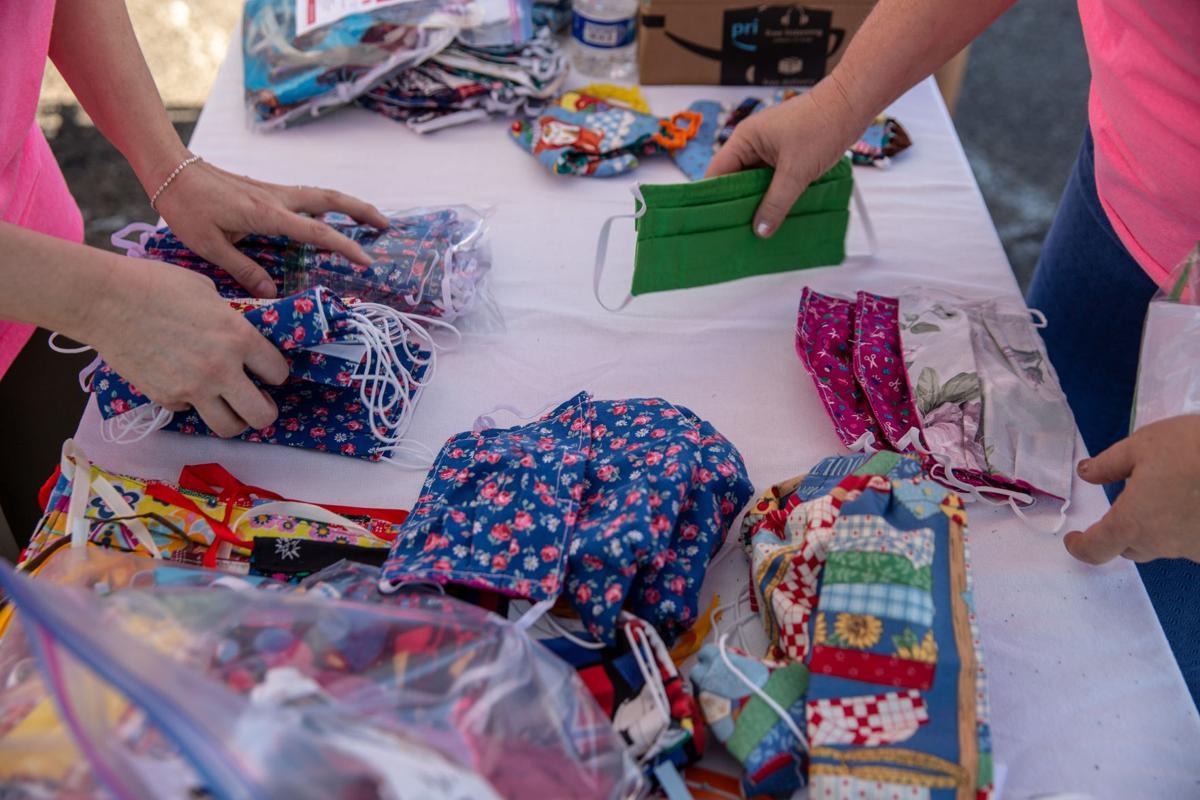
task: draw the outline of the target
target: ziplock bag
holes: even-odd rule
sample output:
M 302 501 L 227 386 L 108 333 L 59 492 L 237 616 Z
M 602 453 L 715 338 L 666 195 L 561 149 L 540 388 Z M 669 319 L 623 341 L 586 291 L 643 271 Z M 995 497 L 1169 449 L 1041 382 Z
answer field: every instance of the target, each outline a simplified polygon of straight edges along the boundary
M 835 167 L 812 183 L 799 198 L 773 237 L 761 239 L 752 231 L 752 220 L 774 174 L 768 167 L 687 183 L 634 186 L 635 214 L 608 218 L 598 237 L 594 277 L 594 292 L 601 305 L 612 311 L 620 310 L 636 296 L 646 293 L 703 286 L 742 278 L 841 263 L 846 258 L 845 243 L 849 222 L 849 201 L 855 193 L 851 165 L 843 158 Z M 600 283 L 605 265 L 612 222 L 633 217 L 637 234 L 631 288 L 623 301 L 613 308 L 600 297 Z M 860 199 L 856 201 L 874 250 L 874 240 Z
M 344 302 L 328 289 L 320 285 L 292 296 L 270 301 L 251 299 L 228 301 L 282 353 L 290 366 L 289 378 L 280 386 L 262 386 L 280 409 L 277 421 L 260 430 L 246 430 L 238 436 L 243 440 L 288 445 L 370 460 L 403 463 L 405 458 L 428 456 L 427 450 L 405 437 L 415 408 L 433 372 L 437 348 L 427 331 L 408 316 L 377 304 Z M 103 361 L 97 360 L 80 379 L 96 397 L 103 421 L 101 431 L 106 440 L 123 443 L 137 441 L 159 429 L 202 435 L 214 435 L 196 411 L 170 412 L 145 396 Z
M 387 212 L 390 226 L 382 231 L 334 213 L 324 215 L 321 220 L 365 248 L 373 262 L 368 266 L 352 263 L 340 254 L 279 236 L 248 235 L 236 244 L 240 251 L 267 271 L 281 297 L 323 285 L 343 298 L 379 304 L 410 316 L 426 327 L 452 322 L 478 308 L 482 317 L 499 317 L 486 282 L 492 265 L 486 212 L 462 205 L 427 207 Z M 136 222 L 113 235 L 111 243 L 129 256 L 164 261 L 188 268 L 211 279 L 222 296 L 233 299 L 247 298 L 247 292 L 232 276 L 184 246 L 167 227 L 158 229 Z
M 488 118 L 493 115 L 514 116 L 533 116 L 542 112 L 563 86 L 568 72 L 567 57 L 558 41 L 544 27 L 529 41 L 507 47 L 469 47 L 460 40 L 422 64 L 404 71 L 375 86 L 356 101 L 359 105 L 382 114 L 420 133 L 430 133 L 444 128 Z
M 348 4 L 317 0 L 306 5 L 290 0 L 248 0 L 243 11 L 243 47 L 245 99 L 252 126 L 259 130 L 272 130 L 311 118 L 348 103 L 389 74 L 420 63 L 450 44 L 461 30 L 484 20 L 482 6 L 468 0 L 406 0 L 375 4 L 371 10 L 355 14 Z
M 1131 432 L 1154 422 L 1177 415 L 1200 413 L 1200 245 L 1173 270 L 1170 292 L 1159 291 L 1149 304 L 1145 323 L 1139 362 Z
M 177 786 L 182 796 L 201 787 L 219 797 L 442 797 L 483 798 L 549 796 L 569 785 L 573 797 L 619 798 L 637 796 L 642 781 L 610 724 L 570 670 L 513 625 L 473 607 L 442 597 L 412 597 L 405 606 L 378 607 L 291 595 L 206 588 L 126 589 L 102 597 L 25 578 L 0 566 L 0 584 L 18 608 L 18 618 L 29 633 L 60 715 L 87 758 L 96 781 L 120 797 L 164 797 L 163 784 Z

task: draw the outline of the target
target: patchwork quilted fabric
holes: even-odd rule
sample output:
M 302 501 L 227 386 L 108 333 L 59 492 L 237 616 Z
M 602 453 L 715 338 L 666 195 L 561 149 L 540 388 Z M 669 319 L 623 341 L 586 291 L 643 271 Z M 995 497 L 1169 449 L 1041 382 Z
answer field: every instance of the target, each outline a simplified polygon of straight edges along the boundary
M 985 673 L 980 662 L 965 535 L 966 517 L 959 497 L 921 475 L 918 459 L 893 453 L 826 459 L 811 474 L 778 485 L 764 494 L 743 521 L 743 540 L 752 563 L 753 589 L 771 643 L 770 660 L 806 665 L 809 675 L 805 707 L 810 797 L 917 797 L 946 800 L 989 797 L 993 787 Z M 868 764 L 871 781 L 862 781 Z

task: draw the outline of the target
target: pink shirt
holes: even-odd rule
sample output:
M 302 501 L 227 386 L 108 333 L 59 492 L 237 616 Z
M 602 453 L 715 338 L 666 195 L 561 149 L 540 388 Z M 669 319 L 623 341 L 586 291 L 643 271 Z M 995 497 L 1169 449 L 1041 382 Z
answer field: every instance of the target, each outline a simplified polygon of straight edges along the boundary
M 0 0 L 0 110 L 0 213 L 0 220 L 44 233 L 75 241 L 83 240 L 82 217 L 36 120 L 37 103 L 47 56 L 55 0 Z M 0 321 L 0 378 L 34 330 L 33 326 Z
M 1121 242 L 1152 279 L 1164 286 L 1171 271 L 1200 240 L 1200 0 L 1078 0 L 1092 75 L 1088 115 L 1095 144 L 1095 174 L 1100 201 Z

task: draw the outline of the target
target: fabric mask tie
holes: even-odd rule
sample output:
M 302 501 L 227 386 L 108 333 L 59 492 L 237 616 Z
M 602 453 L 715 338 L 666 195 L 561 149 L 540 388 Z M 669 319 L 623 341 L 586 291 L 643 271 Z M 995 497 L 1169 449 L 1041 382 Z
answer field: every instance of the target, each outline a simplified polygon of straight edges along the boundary
M 593 288 L 595 298 L 602 307 L 611 312 L 617 312 L 626 307 L 633 299 L 632 293 L 627 291 L 626 295 L 617 306 L 613 307 L 604 302 L 600 293 L 600 286 L 607 255 L 608 244 L 613 222 L 624 219 L 632 219 L 636 220 L 644 216 L 647 210 L 647 205 L 642 194 L 639 183 L 635 183 L 630 189 L 635 199 L 635 213 L 609 217 L 603 224 L 598 240 L 594 267 Z
M 724 633 L 719 638 L 717 644 L 719 655 L 725 667 L 756 696 L 775 712 L 787 726 L 796 738 L 802 751 L 810 750 L 808 739 L 796 722 L 781 706 L 738 668 L 729 657 L 727 650 L 727 640 L 730 633 Z
M 63 476 L 73 483 L 68 507 L 66 528 L 71 537 L 71 547 L 86 547 L 91 534 L 86 517 L 86 510 L 93 491 L 108 507 L 140 544 L 156 558 L 163 558 L 148 530 L 130 505 L 105 477 L 98 475 L 93 477 L 91 462 L 71 438 L 63 443 L 60 467 Z M 112 520 L 101 520 L 105 525 Z

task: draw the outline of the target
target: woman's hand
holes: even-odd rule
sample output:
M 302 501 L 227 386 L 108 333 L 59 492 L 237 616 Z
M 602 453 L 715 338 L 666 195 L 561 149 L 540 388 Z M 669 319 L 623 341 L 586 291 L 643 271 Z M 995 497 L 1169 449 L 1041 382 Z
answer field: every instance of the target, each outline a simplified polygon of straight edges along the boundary
M 120 257 L 111 270 L 106 292 L 89 311 L 89 342 L 120 375 L 153 401 L 174 412 L 194 408 L 214 432 L 223 437 L 237 436 L 248 427 L 260 429 L 275 421 L 278 411 L 273 401 L 250 380 L 247 370 L 273 386 L 287 379 L 290 368 L 281 353 L 217 293 L 211 281 L 198 274 L 168 264 Z
M 833 166 L 870 123 L 870 116 L 864 119 L 851 106 L 836 74 L 829 76 L 808 92 L 750 117 L 737 126 L 732 137 L 713 157 L 705 177 L 713 177 L 765 165 L 775 167 L 775 175 L 755 216 L 754 229 L 758 236 L 767 238 L 777 230 L 800 195 L 813 181 Z
M 185 168 L 163 192 L 156 207 L 180 241 L 205 259 L 224 269 L 256 297 L 275 297 L 275 285 L 264 269 L 240 252 L 233 244 L 248 233 L 282 235 L 338 253 L 357 263 L 370 264 L 370 259 L 361 246 L 320 221 L 300 214 L 318 215 L 330 211 L 343 212 L 359 222 L 386 229 L 389 221 L 374 206 L 336 191 L 311 187 L 276 185 L 229 173 L 201 160 Z
M 1161 558 L 1185 558 L 1200 562 L 1200 413 L 1166 419 L 1144 427 L 1095 457 L 1080 462 L 1077 473 L 1089 483 L 1102 484 L 1126 481 L 1124 489 L 1108 512 L 1085 532 L 1069 532 L 1064 539 L 1067 550 L 1078 559 L 1094 564 L 1102 564 L 1119 555 L 1140 562 Z

